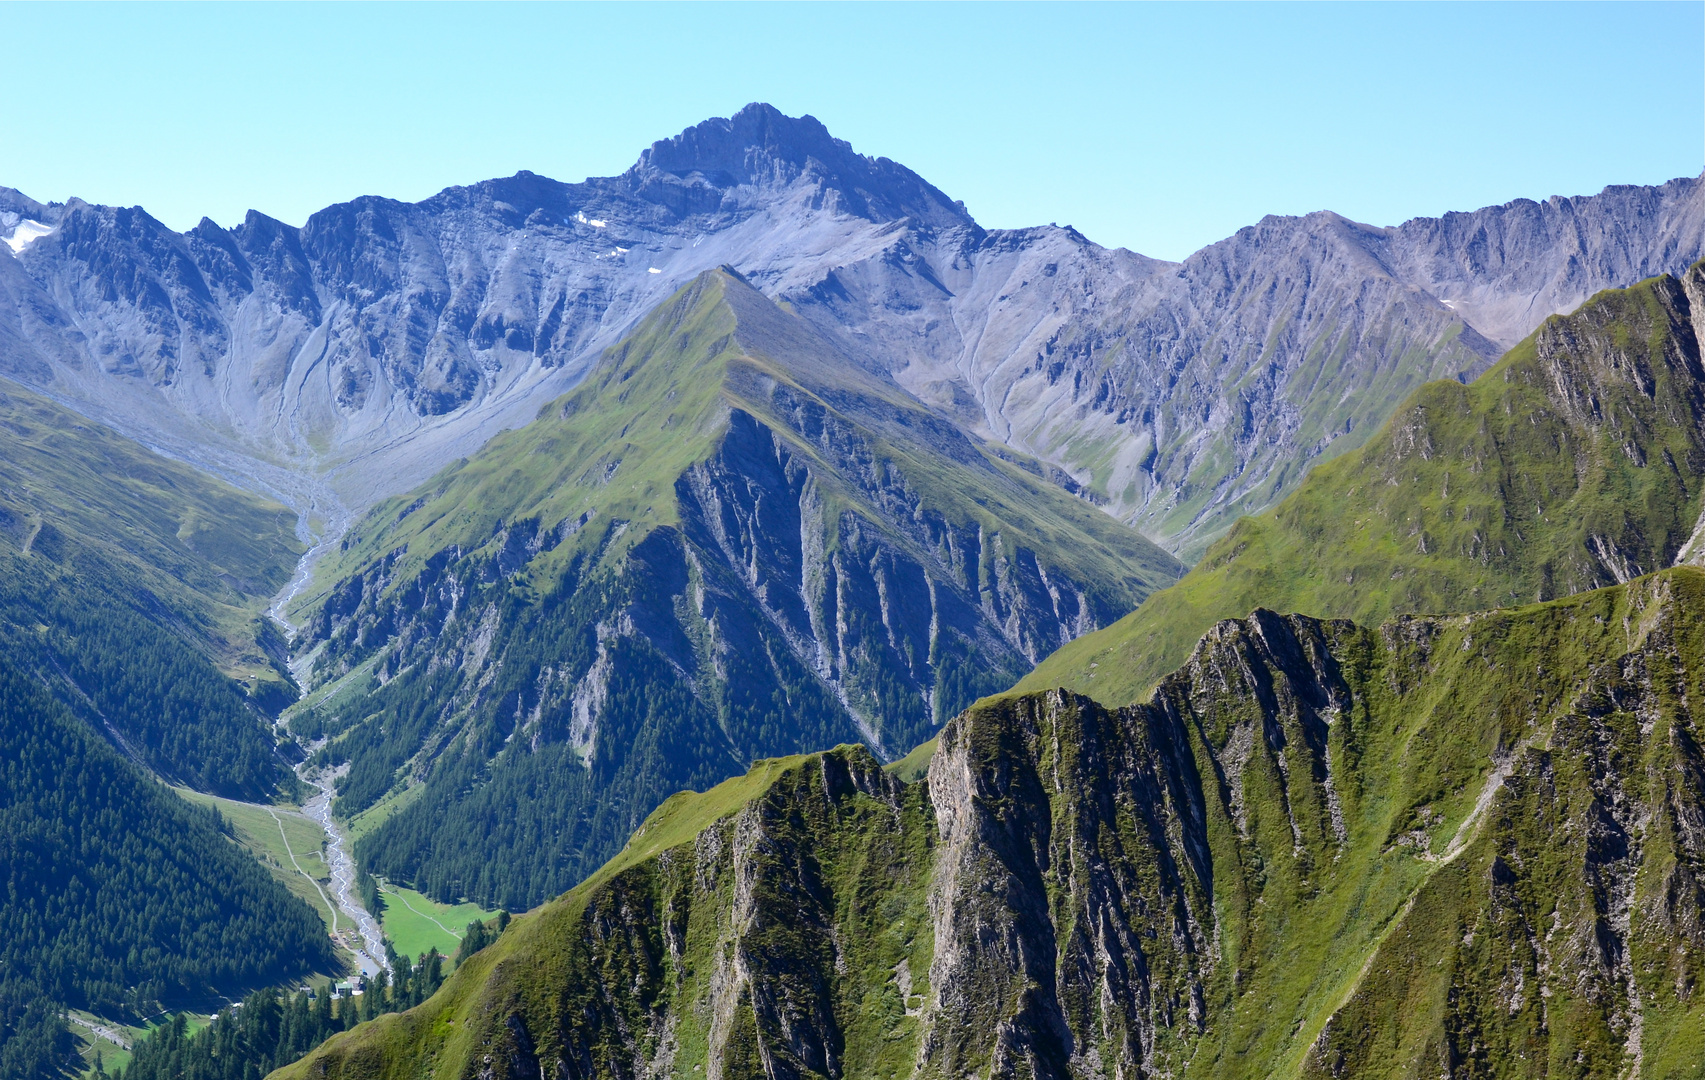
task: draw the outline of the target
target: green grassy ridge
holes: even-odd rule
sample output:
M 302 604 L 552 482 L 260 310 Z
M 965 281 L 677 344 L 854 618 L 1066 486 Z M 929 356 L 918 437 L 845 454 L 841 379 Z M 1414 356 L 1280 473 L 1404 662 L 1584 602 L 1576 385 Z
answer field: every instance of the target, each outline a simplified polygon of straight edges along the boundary
M 710 831 L 721 849 L 732 848 L 731 824 L 745 810 L 766 805 L 786 813 L 789 799 L 808 791 L 819 798 L 814 810 L 828 809 L 820 782 L 826 770 L 879 777 L 877 763 L 861 745 L 816 754 L 758 761 L 747 773 L 702 792 L 683 792 L 669 798 L 650 815 L 619 854 L 579 886 L 541 908 L 515 919 L 498 941 L 467 961 L 432 1000 L 409 1012 L 364 1025 L 274 1076 L 327 1076 L 324 1061 L 336 1062 L 330 1075 L 361 1076 L 409 1075 L 460 1076 L 474 1055 L 489 1050 L 490 1036 L 479 1022 L 499 999 L 511 1008 L 526 997 L 530 1016 L 554 1015 L 567 1021 L 570 1008 L 587 1006 L 598 994 L 597 959 L 587 953 L 601 944 L 638 937 L 647 953 L 656 953 L 664 918 L 683 913 L 652 910 L 656 921 L 647 927 L 637 905 L 656 902 L 658 858 L 689 851 Z M 687 1056 L 677 1074 L 694 1075 L 691 1064 L 703 1065 L 709 1034 L 701 1028 L 677 1036 Z M 656 969 L 615 956 L 615 978 L 656 977 Z M 592 1069 L 615 1067 L 621 1051 L 608 1044 L 593 1052 Z M 714 909 L 708 922 L 690 930 L 701 947 L 717 929 Z M 877 867 L 848 868 L 867 887 L 875 887 Z M 722 900 L 729 901 L 733 875 L 724 873 L 715 886 Z M 600 926 L 591 936 L 562 930 L 588 922 Z M 688 975 L 700 990 L 712 972 L 703 969 Z M 683 859 L 669 885 L 682 890 L 679 870 L 691 868 Z M 912 831 L 928 826 L 913 813 L 906 826 Z M 854 803 L 876 803 L 856 793 L 840 792 Z
M 760 1051 L 802 1076 L 1116 1075 L 1251 1076 L 1611 1075 L 1624 1070 L 1633 999 L 1640 1000 L 1642 1077 L 1697 1076 L 1705 945 L 1699 930 L 1705 855 L 1688 831 L 1705 791 L 1699 740 L 1705 691 L 1705 573 L 1686 567 L 1548 603 L 1454 617 L 1400 617 L 1376 629 L 1267 612 L 1217 626 L 1147 704 L 1113 711 L 1065 691 L 995 699 L 966 711 L 944 730 L 926 782 L 897 786 L 861 748 L 758 764 L 746 777 L 667 801 L 609 864 L 569 894 L 522 918 L 420 1009 L 351 1031 L 279 1075 L 333 1078 L 520 1076 L 561 1059 L 588 1075 L 761 1075 Z
M 412 494 L 381 506 L 349 534 L 347 548 L 326 566 L 307 635 L 321 683 L 289 721 L 300 736 L 327 739 L 326 763 L 350 762 L 335 809 L 361 828 L 355 852 L 371 870 L 443 901 L 465 898 L 515 910 L 561 892 L 605 861 L 658 801 L 684 786 L 702 790 L 761 758 L 865 739 L 884 753 L 916 743 L 968 702 L 1009 683 L 1075 626 L 1106 624 L 1183 567 L 1119 523 L 1046 481 L 1041 464 L 970 439 L 729 272 L 709 272 L 650 314 L 572 393 Z
M 332 681 L 385 647 L 421 609 L 446 606 L 434 592 L 467 592 L 466 583 L 444 584 L 447 574 L 505 582 L 483 599 L 503 607 L 523 606 L 589 586 L 617 592 L 628 556 L 662 529 L 686 530 L 681 507 L 690 479 L 752 450 L 745 443 L 773 438 L 786 456 L 812 464 L 811 483 L 825 531 L 821 560 L 839 553 L 849 530 L 879 535 L 931 574 L 944 557 L 965 558 L 952 533 L 981 545 L 960 583 L 971 606 L 1001 608 L 1010 568 L 1034 562 L 1047 589 L 1061 591 L 1092 625 L 1109 621 L 1183 572 L 1184 566 L 1132 531 L 1043 479 L 1042 466 L 1020 455 L 975 444 L 889 383 L 866 373 L 808 326 L 728 272 L 707 272 L 646 318 L 575 391 L 544 409 L 534 424 L 503 434 L 417 491 L 380 505 L 346 537 L 343 551 L 320 567 L 316 580 L 333 583 L 305 593 L 298 610 L 311 613 L 307 642 L 322 642 L 315 678 Z M 937 673 L 935 724 L 1031 662 L 1023 657 L 969 656 Z M 894 691 L 881 671 L 849 676 L 848 692 L 868 711 L 889 712 Z M 1038 655 L 1056 644 L 1058 635 L 1024 644 Z M 717 538 L 693 533 L 686 540 L 715 550 Z M 971 641 L 965 648 L 987 654 L 989 642 Z M 901 731 L 898 747 L 916 741 Z M 713 518 L 719 507 L 695 508 Z
M 1531 610 L 1463 619 L 1462 641 L 1468 642 L 1496 619 L 1527 620 L 1545 634 L 1543 650 L 1525 641 L 1492 663 L 1535 667 L 1536 710 L 1504 698 L 1498 743 L 1509 771 L 1482 816 L 1464 826 L 1469 841 L 1433 850 L 1443 857 L 1384 933 L 1305 1052 L 1292 1052 L 1302 1076 L 1419 1076 L 1447 1066 L 1455 1075 L 1705 1077 L 1705 1005 L 1697 991 L 1705 965 L 1705 937 L 1700 928 L 1702 851 L 1689 823 L 1705 787 L 1697 697 L 1705 681 L 1705 575 L 1686 567 Z M 1546 692 L 1562 675 L 1571 695 Z M 1455 644 L 1449 637 L 1432 644 L 1435 653 Z
M 409 580 L 438 551 L 474 552 L 502 545 L 502 524 L 535 517 L 549 527 L 571 520 L 626 523 L 619 537 L 607 541 L 609 527 L 582 529 L 568 542 L 529 564 L 529 586 L 547 592 L 579 555 L 595 552 L 604 565 L 614 565 L 654 527 L 681 523 L 674 487 L 681 474 L 710 457 L 726 430 L 730 410 L 741 409 L 759 417 L 794 450 L 818 461 L 830 490 L 830 512 L 866 499 L 835 480 L 837 468 L 777 410 L 776 385 L 785 386 L 809 404 L 842 412 L 875 430 L 874 457 L 891 460 L 934 508 L 989 529 L 1016 531 L 1018 542 L 1043 552 L 1079 577 L 1117 578 L 1140 590 L 1181 573 L 1184 567 L 1139 536 L 1043 480 L 1040 465 L 1004 449 L 1032 470 L 978 449 L 892 385 L 866 373 L 804 324 L 727 271 L 711 271 L 684 287 L 610 351 L 579 387 L 543 408 L 534 424 L 495 437 L 481 452 L 450 467 L 420 489 L 382 503 L 350 531 L 338 555 L 325 561 L 294 609 L 308 615 L 325 602 L 331 586 L 398 550 L 405 553 L 387 572 L 390 590 Z M 1090 554 L 1098 549 L 1119 551 L 1129 566 Z
M 532 572 L 538 587 L 546 591 L 577 555 L 592 549 L 613 562 L 651 528 L 679 520 L 672 489 L 677 475 L 709 454 L 726 419 L 721 398 L 725 365 L 738 354 L 733 312 L 720 302 L 721 282 L 713 276 L 691 284 L 608 355 L 577 389 L 544 407 L 533 424 L 497 435 L 478 453 L 450 466 L 419 489 L 379 504 L 351 529 L 340 550 L 317 567 L 314 586 L 297 599 L 294 611 L 309 616 L 326 600 L 328 588 L 401 548 L 407 552 L 389 573 L 394 584 L 416 575 L 431 555 L 450 548 L 473 553 L 493 543 L 501 524 L 535 516 L 550 527 L 588 512 L 599 527 L 578 533 Z M 607 550 L 600 550 L 612 520 L 630 524 Z M 635 382 L 629 356 L 644 363 L 645 376 Z
M 92 551 L 126 591 L 149 595 L 159 617 L 229 674 L 251 685 L 283 682 L 257 638 L 262 629 L 257 623 L 270 597 L 287 582 L 304 548 L 295 535 L 295 515 L 279 503 L 242 491 L 186 465 L 161 456 L 114 431 L 9 382 L 0 382 L 0 547 L 76 567 L 78 550 Z
M 1376 623 L 1395 613 L 1473 611 L 1577 592 L 1671 564 L 1687 544 L 1705 503 L 1705 384 L 1689 295 L 1705 277 L 1699 265 L 1688 272 L 1689 287 L 1667 276 L 1596 295 L 1570 316 L 1555 316 L 1473 383 L 1433 382 L 1416 391 L 1361 450 L 1319 466 L 1273 511 L 1239 521 L 1177 585 L 1153 594 L 1129 617 L 1060 648 L 1015 686 L 1017 693 L 1063 685 L 1113 705 L 1141 699 L 1214 623 L 1261 607 Z

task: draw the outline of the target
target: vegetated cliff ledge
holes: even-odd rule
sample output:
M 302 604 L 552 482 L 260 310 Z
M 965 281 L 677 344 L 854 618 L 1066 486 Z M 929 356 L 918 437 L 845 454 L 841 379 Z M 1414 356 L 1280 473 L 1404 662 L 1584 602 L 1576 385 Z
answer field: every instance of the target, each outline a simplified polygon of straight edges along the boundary
M 643 818 L 674 790 L 708 788 L 761 758 L 862 741 L 886 758 L 924 740 L 973 699 L 1008 688 L 1039 659 L 1076 635 L 1107 625 L 1185 569 L 1157 546 L 1045 479 L 1037 462 L 967 437 L 728 271 L 711 271 L 652 313 L 575 392 L 418 491 L 376 507 L 322 571 L 331 580 L 301 642 L 317 652 L 316 680 L 345 688 L 292 723 L 302 736 L 330 738 L 326 759 L 351 762 L 336 809 L 343 815 L 401 807 L 356 846 L 366 866 L 448 900 L 464 896 L 519 910 L 571 887 L 613 855 Z
M 517 922 L 419 1009 L 362 1026 L 279 1074 L 283 1078 L 891 1077 L 1396 1076 L 1696 1077 L 1705 1055 L 1705 761 L 1699 744 L 1705 699 L 1705 573 L 1685 567 L 1547 604 L 1448 618 L 1401 617 L 1377 629 L 1266 612 L 1216 625 L 1148 703 L 1114 710 L 1063 690 L 984 701 L 948 723 L 924 782 L 901 784 L 860 747 L 767 762 L 714 790 L 670 798 L 593 879 Z

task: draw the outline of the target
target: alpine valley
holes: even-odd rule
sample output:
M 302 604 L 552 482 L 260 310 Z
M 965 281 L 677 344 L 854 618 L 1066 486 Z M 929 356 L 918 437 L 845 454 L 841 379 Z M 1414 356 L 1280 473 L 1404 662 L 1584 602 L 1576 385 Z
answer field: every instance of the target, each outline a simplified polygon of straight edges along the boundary
M 99 1042 L 132 1080 L 587 1078 L 1705 1077 L 1705 184 L 1694 178 L 1369 227 L 1329 213 L 1266 219 L 1175 264 L 1098 246 L 1068 226 L 993 231 L 903 165 L 857 153 L 814 121 L 755 104 L 652 145 L 623 175 L 567 185 L 525 172 L 410 203 L 363 197 L 291 226 L 259 214 L 175 233 L 140 209 L 0 199 L 0 926 L 0 1075 L 50 1078 L 88 1070 Z M 359 998 L 328 992 L 359 965 L 370 978 Z M 239 998 L 202 1031 L 181 1018 Z

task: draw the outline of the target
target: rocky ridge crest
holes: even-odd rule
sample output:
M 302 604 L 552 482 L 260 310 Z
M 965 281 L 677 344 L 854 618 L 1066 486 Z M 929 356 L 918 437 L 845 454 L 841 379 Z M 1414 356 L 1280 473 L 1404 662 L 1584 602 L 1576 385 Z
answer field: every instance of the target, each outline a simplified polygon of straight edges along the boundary
M 731 1076 L 1411 1076 L 1474 1073 L 1683 1076 L 1697 1065 L 1705 892 L 1705 780 L 1697 708 L 1705 575 L 1689 567 L 1537 607 L 1462 617 L 1398 619 L 1378 629 L 1265 612 L 1216 626 L 1150 703 L 1112 711 L 1066 691 L 1002 699 L 970 709 L 948 725 L 924 783 L 896 784 L 861 748 L 759 764 L 747 778 L 666 803 L 592 881 L 525 918 L 424 1007 L 336 1039 L 283 1075 L 341 1078 L 409 1074 L 430 1061 L 434 1075 L 482 1077 Z

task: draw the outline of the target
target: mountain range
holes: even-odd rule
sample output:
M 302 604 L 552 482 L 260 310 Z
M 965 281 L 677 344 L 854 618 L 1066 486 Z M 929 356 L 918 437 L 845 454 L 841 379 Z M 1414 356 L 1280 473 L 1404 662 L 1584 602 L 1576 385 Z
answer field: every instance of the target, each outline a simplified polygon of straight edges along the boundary
M 1068 226 L 992 231 L 912 171 L 834 139 L 818 121 L 755 105 L 655 144 L 623 175 L 567 185 L 525 172 L 409 203 L 363 197 L 291 226 L 261 214 L 175 233 L 140 209 L 0 197 L 0 737 L 17 751 L 0 793 L 15 855 L 0 920 L 27 926 L 0 979 L 0 1064 L 51 1075 L 67 1004 L 125 1014 L 333 970 L 312 912 L 231 843 L 231 829 L 149 779 L 268 807 L 332 779 L 370 908 L 386 885 L 533 913 L 464 940 L 456 975 L 428 1002 L 339 1036 L 288 1075 L 623 1076 L 1698 1075 L 1703 776 L 1694 709 L 1705 524 L 1705 196 L 1698 178 L 1369 227 L 1329 213 L 1266 219 L 1175 264 L 1098 246 Z M 237 1046 L 226 1023 L 190 1050 L 243 1079 L 301 1051 Z M 176 911 L 164 951 L 142 957 L 131 939 Z M 402 1010 L 438 985 L 421 982 L 358 1014 Z M 147 1058 L 157 1066 L 197 1039 L 181 1026 Z M 314 1040 L 355 1021 L 318 1004 Z
M 1687 564 L 1697 532 L 1705 380 L 1695 316 L 1705 265 L 1605 294 L 1546 324 L 1475 382 L 1424 385 L 1362 449 L 1320 469 L 1266 517 L 1240 522 L 1183 581 L 1045 662 L 1133 703 L 1112 706 L 1062 688 L 994 695 L 955 715 L 927 750 L 886 768 L 862 745 L 758 763 L 743 777 L 667 800 L 588 881 L 524 917 L 425 1006 L 340 1036 L 280 1075 L 338 1080 L 395 1075 L 542 1077 L 1700 1076 L 1705 1067 L 1705 763 L 1700 738 L 1705 573 Z M 1377 625 L 1268 610 L 1214 620 L 1213 611 L 1252 597 L 1389 615 Z M 1180 637 L 1197 639 L 1157 682 L 1145 677 Z
M 348 764 L 337 811 L 382 820 L 357 849 L 376 870 L 437 895 L 525 909 L 565 889 L 610 857 L 651 809 L 675 789 L 713 785 L 757 759 L 859 740 L 887 758 L 901 755 L 976 698 L 1005 689 L 1061 644 L 1112 621 L 1185 570 L 1172 556 L 1047 479 L 1043 465 L 946 422 L 728 270 L 708 271 L 643 320 L 573 392 L 417 491 L 383 503 L 353 528 L 319 571 L 328 591 L 302 594 L 316 612 L 299 641 L 321 695 L 291 721 L 305 738 L 330 737 L 323 760 Z
M 857 153 L 814 120 L 755 105 L 655 144 L 623 175 L 568 185 L 530 174 L 445 191 L 417 205 L 370 197 L 321 210 L 299 229 L 254 212 L 232 229 L 207 220 L 179 235 L 138 209 L 38 202 L 0 190 L 0 220 L 12 258 L 0 257 L 0 370 L 226 476 L 243 476 L 334 522 L 416 484 L 569 389 L 647 312 L 703 271 L 727 264 L 965 430 L 1046 461 L 1081 492 L 1162 545 L 1189 558 L 1240 515 L 1266 508 L 1294 486 L 1314 461 L 1359 445 L 1412 388 L 1435 377 L 1473 377 L 1549 315 L 1571 309 L 1598 290 L 1684 269 L 1705 254 L 1705 197 L 1695 179 L 1503 206 L 1376 229 L 1327 213 L 1264 220 L 1175 264 L 1098 246 L 1067 226 L 987 231 L 959 204 L 898 163 Z

